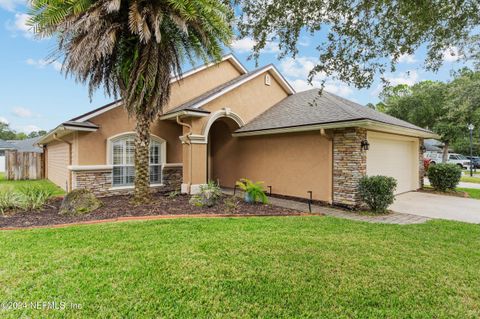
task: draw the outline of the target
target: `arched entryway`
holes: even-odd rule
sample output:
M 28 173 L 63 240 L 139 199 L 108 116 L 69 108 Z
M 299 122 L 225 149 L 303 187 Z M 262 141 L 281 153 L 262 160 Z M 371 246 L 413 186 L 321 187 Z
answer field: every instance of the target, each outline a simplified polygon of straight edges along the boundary
M 217 182 L 223 187 L 233 187 L 237 178 L 236 173 L 236 167 L 239 165 L 238 160 L 239 158 L 238 153 L 240 149 L 238 138 L 232 136 L 232 133 L 240 127 L 238 123 L 234 119 L 227 117 L 220 117 L 214 121 L 210 128 L 208 135 L 207 154 L 207 173 L 208 179 Z

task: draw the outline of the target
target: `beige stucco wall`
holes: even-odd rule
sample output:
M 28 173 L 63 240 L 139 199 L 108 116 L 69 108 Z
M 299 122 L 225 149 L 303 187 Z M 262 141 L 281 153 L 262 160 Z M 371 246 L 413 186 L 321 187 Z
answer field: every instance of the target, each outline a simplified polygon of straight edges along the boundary
M 181 80 L 174 83 L 171 87 L 171 92 L 170 101 L 166 111 L 171 109 L 184 103 L 212 89 L 237 77 L 241 74 L 232 64 L 228 59 L 216 65 L 211 66 Z
M 229 108 L 241 117 L 244 122 L 247 123 L 268 109 L 288 96 L 287 92 L 282 88 L 269 71 L 265 71 L 256 77 L 233 90 L 204 105 L 202 108 L 213 113 L 224 108 Z M 193 130 L 194 134 L 202 134 L 208 121 L 208 117 L 204 117 L 193 120 Z M 268 72 L 271 78 L 271 86 L 265 85 L 265 74 Z
M 62 188 L 62 189 L 67 190 L 67 184 L 69 184 L 69 172 L 67 168 L 69 164 L 69 145 L 63 142 L 55 141 L 48 144 L 47 149 L 46 157 L 47 161 L 46 166 L 46 177 L 51 181 Z
M 312 190 L 314 200 L 331 202 L 332 188 L 332 144 L 330 140 L 320 135 L 320 132 L 293 133 L 247 137 L 231 137 L 229 127 L 224 122 L 217 122 L 211 128 L 211 168 L 210 179 L 219 181 L 222 186 L 233 187 L 236 181 L 243 177 L 256 181 L 264 181 L 266 186 L 271 185 L 273 193 L 304 198 L 308 197 L 307 191 Z
M 100 126 L 99 130 L 95 132 L 84 132 L 78 133 L 78 161 L 74 165 L 100 165 L 107 164 L 107 140 L 113 136 L 128 132 L 133 132 L 135 129 L 135 120 L 129 117 L 125 109 L 121 107 L 117 107 L 96 117 L 91 119 L 90 121 Z M 178 138 L 181 134 L 181 127 L 174 122 L 170 121 L 164 121 L 156 120 L 151 127 L 151 133 L 160 137 L 167 141 L 167 162 L 172 163 L 178 163 L 182 161 L 182 149 Z

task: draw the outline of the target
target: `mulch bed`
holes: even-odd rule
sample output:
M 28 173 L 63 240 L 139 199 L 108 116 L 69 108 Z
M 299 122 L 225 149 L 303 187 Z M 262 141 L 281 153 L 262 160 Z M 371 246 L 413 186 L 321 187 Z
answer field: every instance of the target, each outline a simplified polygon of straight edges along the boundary
M 135 206 L 130 203 L 131 196 L 114 196 L 99 199 L 104 203 L 102 207 L 88 214 L 77 216 L 72 216 L 60 215 L 58 212 L 63 198 L 54 198 L 41 211 L 17 212 L 12 212 L 4 216 L 0 216 L 0 228 L 9 228 L 18 227 L 18 228 L 76 223 L 88 221 L 111 219 L 122 217 L 156 216 L 191 215 L 214 214 L 222 215 L 229 214 L 233 216 L 238 215 L 263 215 L 268 216 L 291 215 L 297 215 L 303 213 L 298 211 L 272 205 L 254 204 L 248 204 L 238 198 L 232 196 L 224 195 L 217 205 L 213 207 L 200 207 L 194 206 L 189 203 L 190 196 L 185 195 L 181 195 L 171 198 L 160 194 L 154 195 L 148 205 Z M 235 201 L 235 205 L 230 204 Z

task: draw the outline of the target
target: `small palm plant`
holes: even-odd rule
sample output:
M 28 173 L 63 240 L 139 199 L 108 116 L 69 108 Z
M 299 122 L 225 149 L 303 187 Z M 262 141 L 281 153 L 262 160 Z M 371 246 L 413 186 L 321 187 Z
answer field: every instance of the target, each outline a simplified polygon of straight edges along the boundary
M 263 186 L 263 182 L 253 182 L 247 178 L 243 178 L 239 180 L 241 181 L 237 181 L 236 184 L 239 188 L 245 192 L 245 201 L 248 203 L 254 203 L 258 201 L 260 201 L 264 204 L 268 204 L 268 199 L 265 193 Z

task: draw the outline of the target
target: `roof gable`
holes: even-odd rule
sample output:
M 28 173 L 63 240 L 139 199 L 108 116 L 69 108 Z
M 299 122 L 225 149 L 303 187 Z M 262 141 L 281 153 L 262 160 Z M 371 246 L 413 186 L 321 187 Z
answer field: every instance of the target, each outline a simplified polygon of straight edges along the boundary
M 239 87 L 245 83 L 256 78 L 263 73 L 270 72 L 278 83 L 285 91 L 289 95 L 295 94 L 295 90 L 292 87 L 275 67 L 274 65 L 270 64 L 247 73 L 231 80 L 177 107 L 171 110 L 161 117 L 163 119 L 171 118 L 176 113 L 187 110 L 194 111 L 202 110 L 200 109 L 208 103 Z

